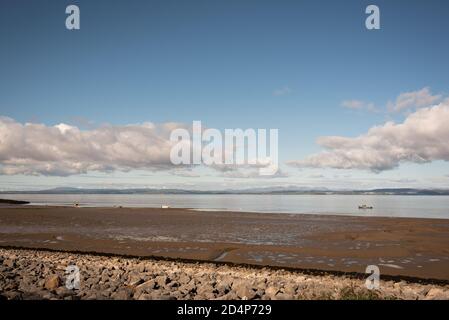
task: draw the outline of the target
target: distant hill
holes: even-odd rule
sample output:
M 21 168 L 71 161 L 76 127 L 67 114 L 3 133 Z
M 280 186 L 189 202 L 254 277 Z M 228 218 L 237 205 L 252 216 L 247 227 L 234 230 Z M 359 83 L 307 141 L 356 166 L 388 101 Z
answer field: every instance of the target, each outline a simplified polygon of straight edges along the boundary
M 139 188 L 117 189 L 88 189 L 80 188 L 61 187 L 44 190 L 0 191 L 0 194 L 250 194 L 295 195 L 306 194 L 329 195 L 449 195 L 449 189 L 423 189 L 401 188 L 392 188 L 365 190 L 340 190 L 318 189 L 296 188 L 298 187 L 253 188 L 234 190 L 197 190 L 175 189 Z

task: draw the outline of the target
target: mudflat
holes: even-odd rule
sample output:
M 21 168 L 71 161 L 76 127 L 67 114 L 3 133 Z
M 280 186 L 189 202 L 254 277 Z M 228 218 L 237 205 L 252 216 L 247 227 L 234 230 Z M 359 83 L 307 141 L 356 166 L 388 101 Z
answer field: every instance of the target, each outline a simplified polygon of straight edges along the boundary
M 428 279 L 449 280 L 449 219 L 439 219 L 366 217 L 319 215 L 281 214 L 235 212 L 207 212 L 184 209 L 132 208 L 86 208 L 31 206 L 11 206 L 0 207 L 0 246 L 7 247 L 34 248 L 151 257 L 172 258 L 269 266 L 275 267 L 364 273 L 367 265 L 377 265 L 383 275 L 401 276 Z

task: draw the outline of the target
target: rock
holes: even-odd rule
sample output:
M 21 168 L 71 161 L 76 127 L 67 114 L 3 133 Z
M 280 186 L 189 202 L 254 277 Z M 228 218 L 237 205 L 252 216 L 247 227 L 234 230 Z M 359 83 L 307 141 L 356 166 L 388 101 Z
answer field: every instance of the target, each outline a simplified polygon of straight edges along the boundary
M 156 281 L 152 279 L 136 286 L 136 290 L 150 290 L 154 289 L 156 285 Z
M 293 300 L 294 298 L 294 296 L 290 294 L 284 293 L 280 293 L 276 294 L 272 300 Z
M 216 290 L 217 290 L 219 294 L 223 295 L 228 293 L 231 289 L 231 286 L 229 284 L 225 283 L 222 283 L 220 282 L 216 284 L 215 289 Z
M 152 295 L 150 294 L 141 294 L 138 298 L 137 300 L 153 300 L 152 297 Z
M 160 287 L 165 286 L 165 284 L 169 283 L 170 281 L 170 280 L 167 276 L 163 275 L 162 275 L 155 277 L 155 280 Z
M 284 287 L 284 293 L 285 293 L 292 296 L 295 295 L 298 288 L 298 286 L 294 284 L 286 284 Z
M 273 299 L 279 291 L 278 288 L 277 288 L 273 286 L 269 286 L 265 291 L 264 295 L 268 298 L 271 299 Z
M 5 292 L 1 294 L 9 300 L 22 300 L 22 294 L 20 292 L 14 291 L 8 291 L 10 292 Z
M 237 294 L 233 291 L 228 292 L 227 294 L 217 297 L 216 300 L 237 300 L 238 298 Z
M 425 298 L 425 300 L 442 300 L 449 299 L 449 291 L 445 291 L 439 288 L 433 288 L 429 290 Z
M 152 295 L 153 300 L 175 300 L 175 297 L 174 297 L 169 294 L 162 294 L 160 295 Z
M 101 281 L 103 282 L 107 282 L 111 279 L 110 278 L 107 272 L 103 272 L 101 276 Z
M 68 289 L 64 287 L 60 287 L 55 290 L 56 295 L 61 296 L 59 297 L 65 298 L 65 297 L 73 295 L 74 293 L 73 291 Z
M 144 260 L 93 256 L 86 254 L 74 254 L 28 250 L 0 249 L 0 299 L 47 299 L 51 300 L 64 299 L 116 299 L 125 300 L 134 298 L 139 300 L 172 299 L 216 299 L 220 300 L 235 299 L 338 299 L 343 288 L 360 286 L 358 282 L 344 276 L 314 275 L 305 276 L 287 271 L 274 271 L 268 268 L 257 269 L 241 266 L 218 266 L 208 263 L 190 263 Z M 449 286 L 415 283 L 391 280 L 382 282 L 378 298 L 415 299 L 449 299 Z M 64 279 L 59 277 L 65 266 L 75 262 L 82 270 L 80 290 L 68 290 L 64 285 Z M 357 289 L 352 295 L 369 298 L 373 295 Z
M 140 274 L 138 273 L 133 272 L 128 275 L 128 285 L 131 286 L 136 286 L 142 283 L 143 281 L 143 280 Z
M 14 268 L 15 266 L 15 261 L 11 259 L 7 259 L 3 261 L 3 265 L 4 265 L 9 268 Z
M 184 273 L 180 275 L 179 278 L 179 283 L 182 284 L 186 284 L 190 282 L 191 280 L 191 278 L 186 274 Z
M 193 279 L 190 282 L 184 285 L 181 285 L 178 289 L 179 291 L 184 293 L 187 294 L 191 293 L 196 292 L 197 289 Z
M 200 299 L 202 300 L 207 299 L 205 300 L 215 299 L 215 295 L 213 292 L 214 289 L 211 286 L 203 285 L 198 288 L 197 287 L 197 292 L 195 296 L 196 301 L 197 300 Z
M 249 283 L 242 280 L 233 283 L 232 286 L 233 291 L 237 294 L 238 297 L 242 299 L 248 299 L 248 300 L 252 299 L 256 296 L 256 292 L 254 291 L 252 287 Z
M 116 292 L 111 295 L 111 298 L 115 300 L 130 300 L 131 298 L 131 292 L 130 294 L 129 290 L 121 290 L 117 292 Z
M 44 287 L 48 290 L 53 290 L 59 287 L 60 285 L 60 279 L 58 275 L 52 275 L 48 277 L 47 276 Z

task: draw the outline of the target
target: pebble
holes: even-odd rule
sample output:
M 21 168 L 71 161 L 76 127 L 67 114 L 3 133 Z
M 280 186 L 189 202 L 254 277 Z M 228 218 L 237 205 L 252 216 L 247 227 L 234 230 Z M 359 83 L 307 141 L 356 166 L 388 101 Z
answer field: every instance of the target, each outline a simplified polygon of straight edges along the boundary
M 133 300 L 211 299 L 223 300 L 246 299 L 279 300 L 302 299 L 342 299 L 360 296 L 381 299 L 449 299 L 449 285 L 441 285 L 386 281 L 381 280 L 379 289 L 370 293 L 365 287 L 363 279 L 358 280 L 343 276 L 327 275 L 314 276 L 301 273 L 266 268 L 258 269 L 240 266 L 217 265 L 209 263 L 190 263 L 167 261 L 160 261 L 66 253 L 29 250 L 0 249 L 0 300 L 4 299 L 95 300 L 100 299 Z M 66 288 L 65 267 L 72 264 L 78 266 L 80 273 L 80 289 Z

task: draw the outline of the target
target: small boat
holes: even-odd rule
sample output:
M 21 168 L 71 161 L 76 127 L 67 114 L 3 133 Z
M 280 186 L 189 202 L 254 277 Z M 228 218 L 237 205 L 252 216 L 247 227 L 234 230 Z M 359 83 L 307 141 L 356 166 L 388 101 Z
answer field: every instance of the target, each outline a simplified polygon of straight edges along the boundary
M 373 206 L 369 206 L 365 204 L 361 205 L 359 205 L 358 208 L 361 209 L 373 209 Z
M 162 205 L 161 207 L 162 209 L 166 209 L 171 208 L 167 205 Z
M 72 205 L 77 208 L 79 207 L 79 203 L 76 202 Z

